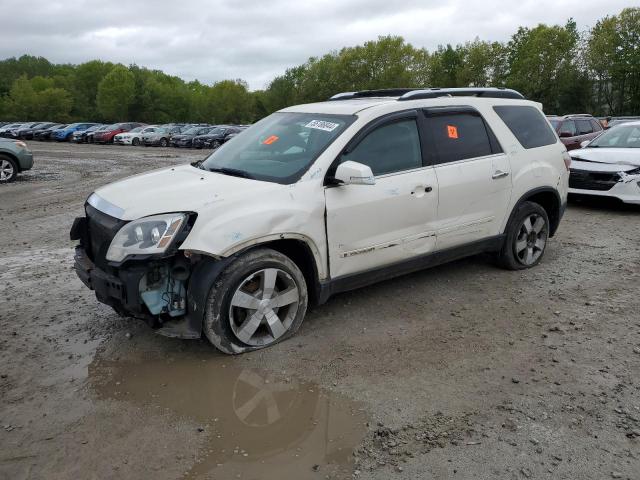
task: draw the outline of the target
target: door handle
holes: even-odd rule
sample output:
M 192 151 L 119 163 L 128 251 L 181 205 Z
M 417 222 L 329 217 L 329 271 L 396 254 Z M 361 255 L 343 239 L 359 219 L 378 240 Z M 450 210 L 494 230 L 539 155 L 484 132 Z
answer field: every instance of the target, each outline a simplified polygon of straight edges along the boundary
M 499 170 L 496 170 L 492 176 L 492 179 L 497 179 L 505 177 L 509 175 L 509 174 L 510 173 Z

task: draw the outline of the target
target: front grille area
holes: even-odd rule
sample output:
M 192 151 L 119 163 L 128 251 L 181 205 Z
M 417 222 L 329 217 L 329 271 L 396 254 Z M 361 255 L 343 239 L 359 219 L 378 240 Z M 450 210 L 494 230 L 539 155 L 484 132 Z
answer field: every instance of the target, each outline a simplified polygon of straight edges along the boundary
M 127 222 L 110 216 L 102 212 L 87 204 L 85 207 L 87 222 L 89 245 L 84 245 L 87 254 L 97 267 L 104 270 L 107 270 L 106 254 L 112 240 L 123 225 Z
M 569 180 L 569 187 L 571 188 L 588 190 L 607 191 L 611 189 L 620 179 L 618 173 L 598 172 L 579 170 L 571 170 Z

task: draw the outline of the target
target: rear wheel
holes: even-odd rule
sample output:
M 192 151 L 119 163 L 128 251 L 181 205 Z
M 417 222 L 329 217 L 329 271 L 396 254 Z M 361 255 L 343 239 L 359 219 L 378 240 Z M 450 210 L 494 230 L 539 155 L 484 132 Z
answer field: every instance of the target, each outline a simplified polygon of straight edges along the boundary
M 520 205 L 507 226 L 505 243 L 498 257 L 499 263 L 505 268 L 515 270 L 529 268 L 538 264 L 544 255 L 549 235 L 549 221 L 547 213 L 539 204 L 532 202 L 525 202 Z
M 9 183 L 15 180 L 17 175 L 18 169 L 17 165 L 14 160 L 6 156 L 0 155 L 0 183 Z
M 219 140 L 215 140 L 211 143 L 211 147 L 214 149 L 216 149 L 220 147 L 221 146 L 221 142 Z
M 167 147 L 168 145 L 168 140 L 166 138 L 162 138 L 160 141 L 160 146 L 163 147 Z
M 238 354 L 271 346 L 291 336 L 298 330 L 305 316 L 308 299 L 306 282 L 300 269 L 285 255 L 270 249 L 258 249 L 246 253 L 228 266 L 215 281 L 211 288 L 207 301 L 203 331 L 212 344 L 226 354 Z

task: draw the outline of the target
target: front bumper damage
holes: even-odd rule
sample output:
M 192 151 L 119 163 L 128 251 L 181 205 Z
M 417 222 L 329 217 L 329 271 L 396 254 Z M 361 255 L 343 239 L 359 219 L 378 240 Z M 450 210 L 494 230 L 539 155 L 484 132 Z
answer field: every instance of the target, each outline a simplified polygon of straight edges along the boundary
M 74 270 L 83 284 L 95 292 L 97 300 L 112 307 L 119 315 L 143 319 L 159 334 L 170 337 L 189 339 L 201 338 L 206 303 L 210 288 L 215 278 L 230 259 L 217 260 L 209 257 L 189 261 L 179 251 L 160 258 L 155 256 L 125 261 L 120 265 L 111 264 L 102 259 L 98 262 L 93 250 L 100 250 L 91 235 L 97 236 L 97 226 L 87 217 L 76 218 L 70 233 L 71 240 L 79 240 L 80 244 L 75 247 Z

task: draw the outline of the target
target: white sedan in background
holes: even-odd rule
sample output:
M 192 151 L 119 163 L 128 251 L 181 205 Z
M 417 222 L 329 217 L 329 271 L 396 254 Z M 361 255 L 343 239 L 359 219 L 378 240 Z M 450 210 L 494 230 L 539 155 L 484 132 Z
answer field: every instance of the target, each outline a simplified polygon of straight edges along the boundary
M 569 193 L 584 195 L 603 196 L 616 198 L 626 203 L 640 204 L 640 122 L 632 122 L 619 125 L 608 130 L 590 142 L 584 142 L 583 148 L 569 151 L 572 158 L 569 183 Z
M 152 130 L 148 130 L 157 127 L 155 126 L 143 126 L 135 128 L 129 131 L 118 134 L 114 136 L 114 144 L 127 145 L 139 146 L 141 143 L 142 134 L 148 131 L 154 131 Z

